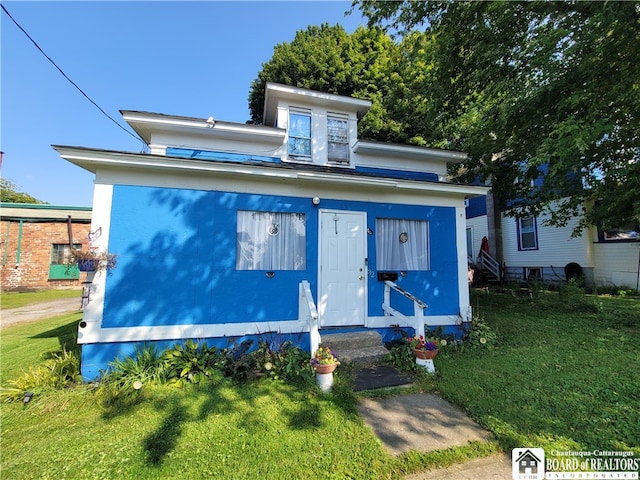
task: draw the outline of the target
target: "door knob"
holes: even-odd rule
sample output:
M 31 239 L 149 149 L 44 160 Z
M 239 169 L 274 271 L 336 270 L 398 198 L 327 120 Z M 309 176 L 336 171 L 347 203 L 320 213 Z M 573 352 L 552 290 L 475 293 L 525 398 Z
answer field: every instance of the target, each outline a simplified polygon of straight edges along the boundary
M 359 277 L 359 280 L 363 280 L 363 276 L 361 274 Z

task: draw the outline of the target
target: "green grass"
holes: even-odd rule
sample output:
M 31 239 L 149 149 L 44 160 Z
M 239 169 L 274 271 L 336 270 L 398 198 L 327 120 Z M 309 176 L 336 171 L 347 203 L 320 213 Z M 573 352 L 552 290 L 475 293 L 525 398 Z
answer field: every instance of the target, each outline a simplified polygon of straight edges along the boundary
M 0 383 L 16 377 L 23 371 L 43 360 L 63 351 L 80 351 L 77 342 L 77 326 L 83 314 L 79 312 L 60 316 L 50 319 L 33 323 L 20 324 L 2 329 L 0 349 Z
M 633 450 L 640 456 L 640 353 L 640 301 L 628 298 L 562 297 L 556 293 L 539 295 L 534 300 L 494 294 L 477 296 L 480 313 L 500 336 L 495 349 L 442 353 L 435 360 L 438 373 L 408 390 L 437 391 L 495 434 L 496 441 L 431 453 L 412 452 L 392 458 L 358 416 L 346 365 L 340 368 L 334 392 L 331 396 L 265 379 L 240 385 L 228 381 L 182 388 L 147 385 L 124 402 L 108 403 L 90 386 L 39 394 L 26 407 L 16 403 L 2 405 L 1 468 L 5 478 L 241 478 L 400 478 L 408 472 L 460 463 L 464 460 L 522 446 L 577 450 Z M 48 321 L 2 329 L 2 381 L 19 371 L 19 366 L 38 362 L 49 353 L 57 351 L 73 337 L 78 316 L 67 316 Z
M 81 290 L 77 289 L 53 289 L 51 290 L 44 290 L 33 292 L 0 292 L 0 309 L 6 309 L 22 307 L 27 305 L 67 298 L 77 298 L 80 302 Z
M 439 358 L 436 387 L 446 399 L 462 407 L 478 422 L 493 432 L 505 450 L 515 447 L 531 446 L 569 450 L 633 450 L 640 455 L 640 359 L 640 303 L 637 299 L 575 296 L 563 297 L 556 293 L 544 293 L 534 300 L 497 295 L 479 297 L 481 313 L 499 335 L 501 341 L 496 349 L 444 355 Z

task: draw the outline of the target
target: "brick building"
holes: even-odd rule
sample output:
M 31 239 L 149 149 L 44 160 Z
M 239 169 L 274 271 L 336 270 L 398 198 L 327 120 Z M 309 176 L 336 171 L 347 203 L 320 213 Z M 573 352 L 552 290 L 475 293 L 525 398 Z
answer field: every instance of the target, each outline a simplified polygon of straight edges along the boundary
M 4 291 L 24 291 L 51 288 L 79 288 L 85 274 L 74 268 L 70 269 L 65 265 L 70 253 L 69 240 L 68 218 L 71 217 L 71 227 L 74 246 L 84 250 L 88 248 L 92 211 L 90 207 L 66 207 L 37 204 L 0 203 L 0 222 L 1 268 L 0 288 Z

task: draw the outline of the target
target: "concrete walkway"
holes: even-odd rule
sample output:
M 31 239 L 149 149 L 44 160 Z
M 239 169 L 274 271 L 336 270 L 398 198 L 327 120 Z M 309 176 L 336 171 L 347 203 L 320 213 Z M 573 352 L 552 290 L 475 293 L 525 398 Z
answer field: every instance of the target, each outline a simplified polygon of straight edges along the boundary
M 408 394 L 378 399 L 361 398 L 358 408 L 361 417 L 383 443 L 391 455 L 398 455 L 411 450 L 426 452 L 445 449 L 457 446 L 462 446 L 474 441 L 490 441 L 491 435 L 474 422 L 463 412 L 436 395 L 428 394 Z M 508 480 L 512 478 L 511 463 L 507 456 L 499 455 L 475 460 L 441 470 L 431 470 L 408 476 L 406 480 L 436 479 L 449 480 L 462 480 L 466 479 L 481 480 L 489 479 Z

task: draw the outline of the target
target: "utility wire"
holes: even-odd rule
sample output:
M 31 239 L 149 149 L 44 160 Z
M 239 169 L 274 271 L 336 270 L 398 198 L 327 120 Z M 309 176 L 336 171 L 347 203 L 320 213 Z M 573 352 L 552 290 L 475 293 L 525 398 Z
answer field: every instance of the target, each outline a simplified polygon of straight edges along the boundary
M 3 4 L 0 5 L 6 14 L 44 56 L 62 75 L 66 80 L 70 83 L 91 103 L 104 115 L 120 128 L 138 141 L 142 141 L 140 138 L 128 130 L 106 112 L 94 101 L 73 81 L 68 77 L 65 73 L 42 49 L 37 43 L 15 19 L 11 15 Z

